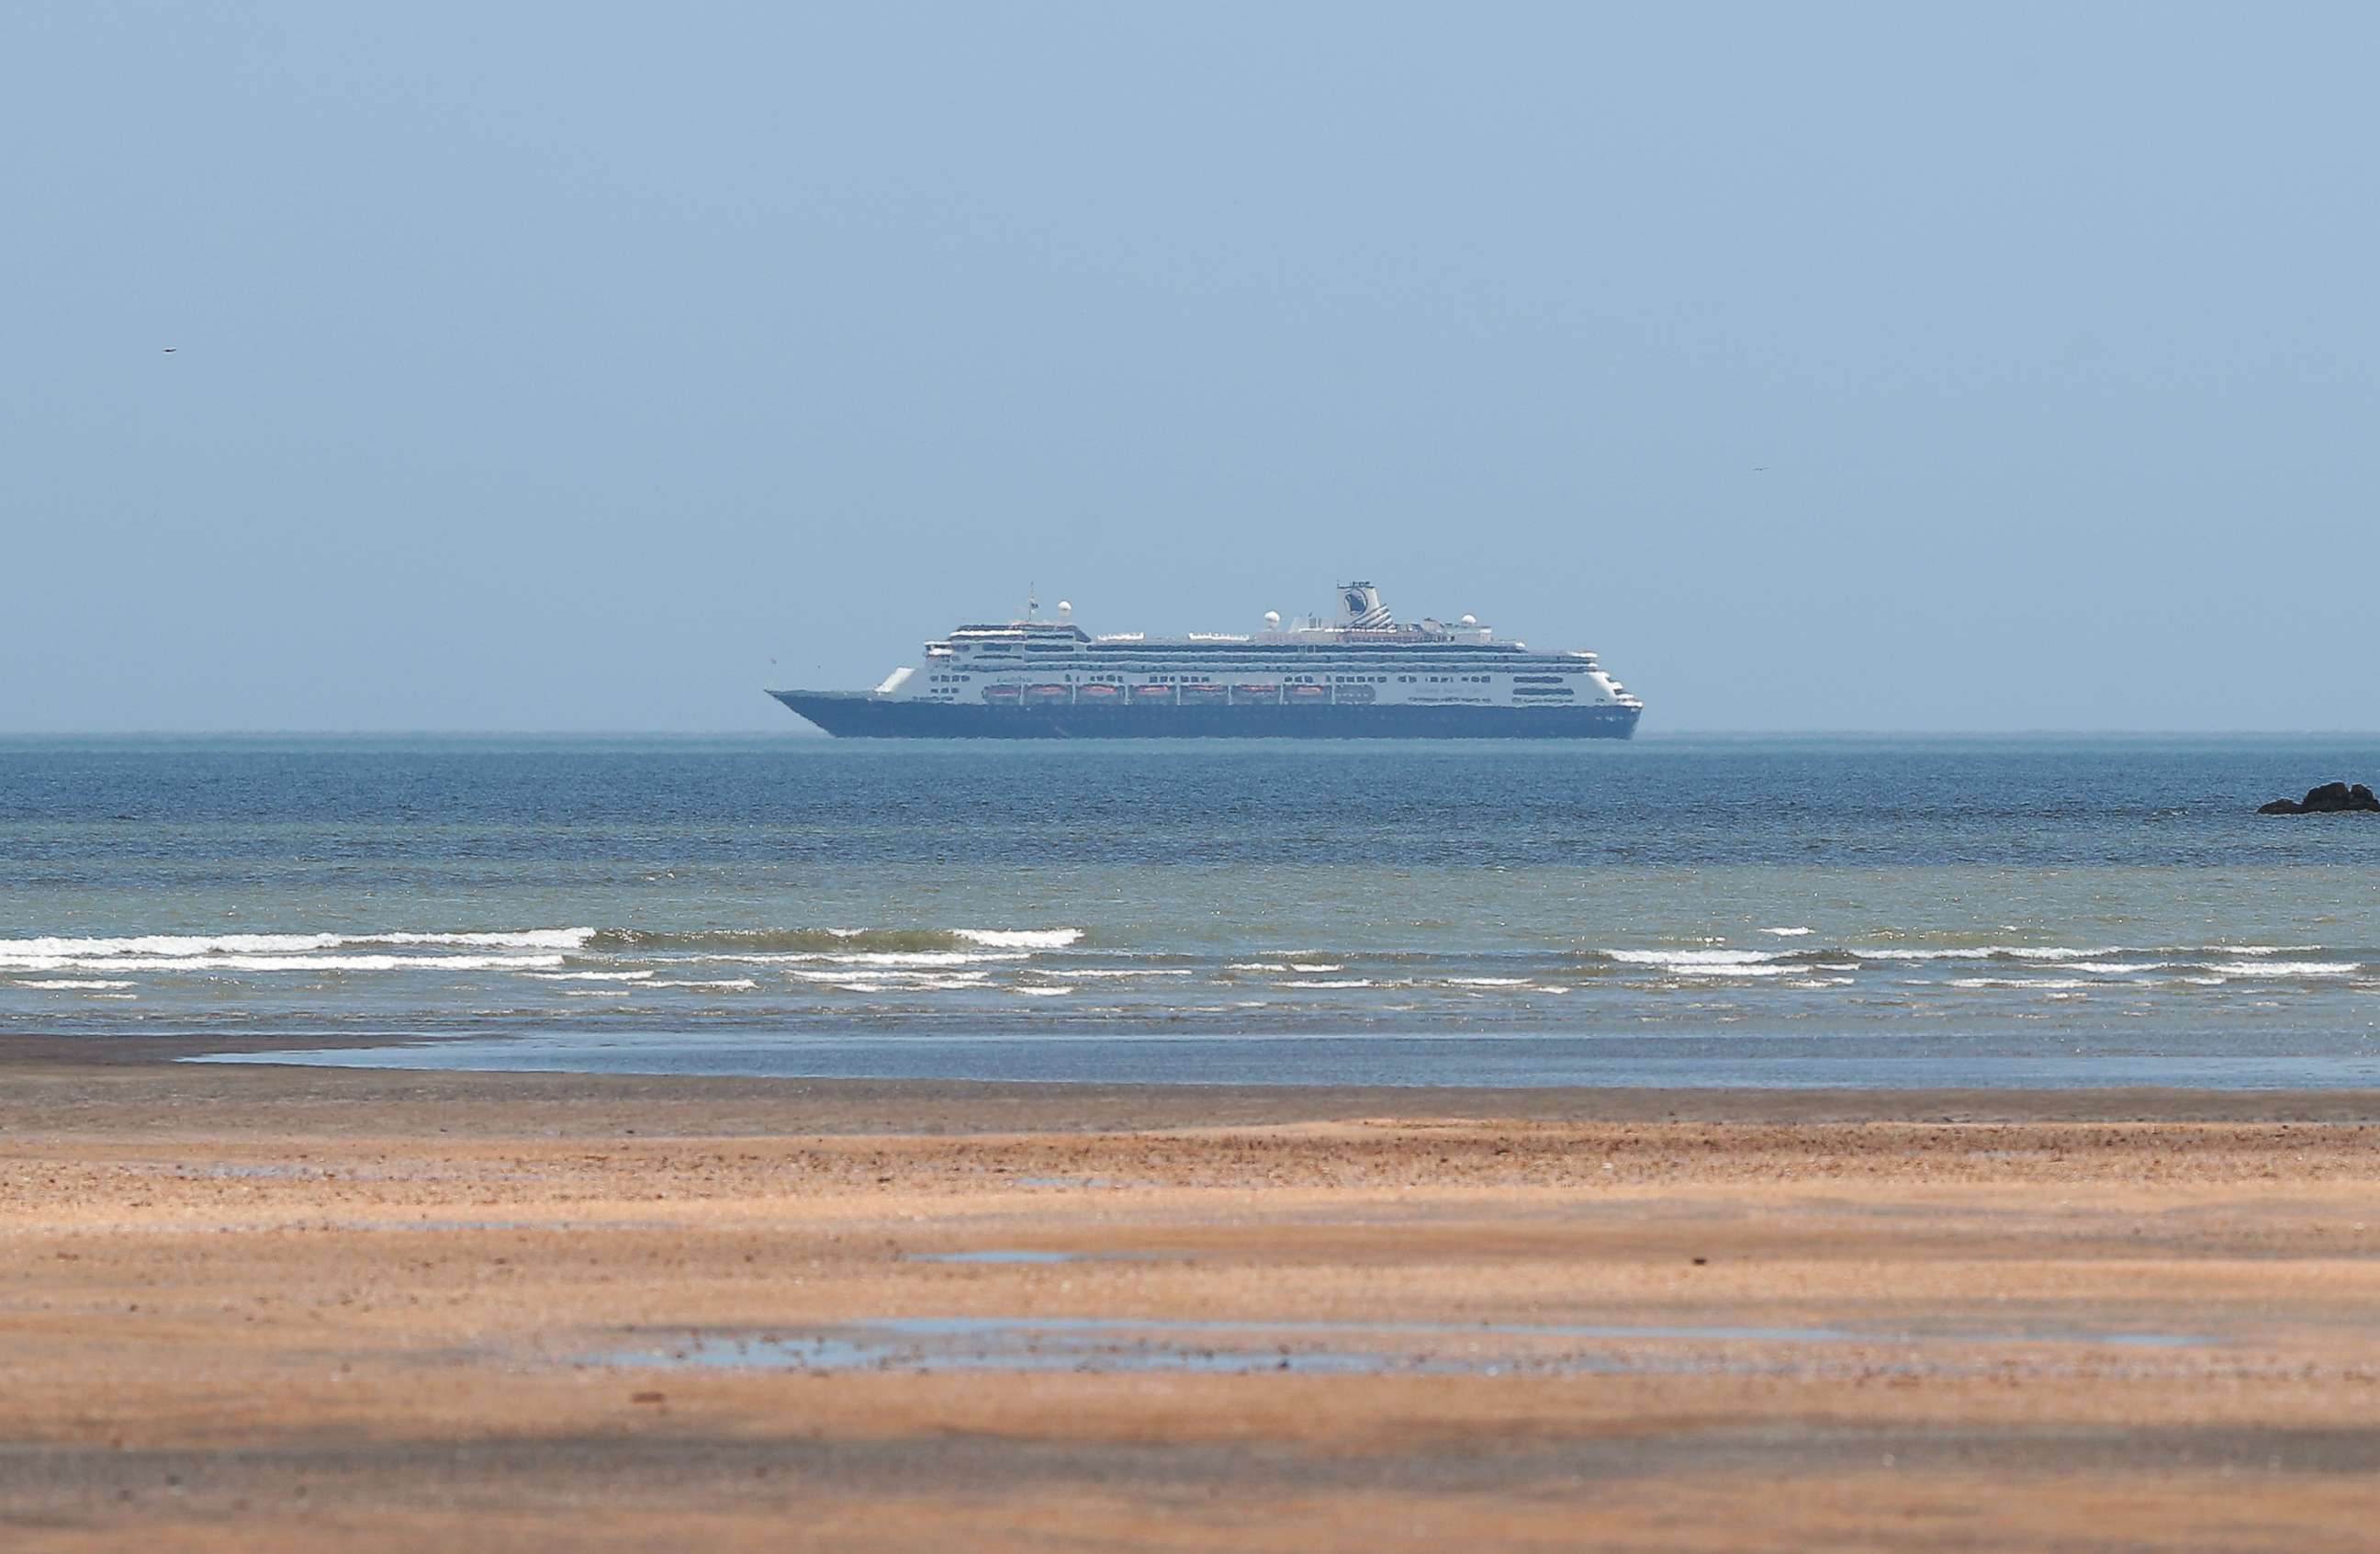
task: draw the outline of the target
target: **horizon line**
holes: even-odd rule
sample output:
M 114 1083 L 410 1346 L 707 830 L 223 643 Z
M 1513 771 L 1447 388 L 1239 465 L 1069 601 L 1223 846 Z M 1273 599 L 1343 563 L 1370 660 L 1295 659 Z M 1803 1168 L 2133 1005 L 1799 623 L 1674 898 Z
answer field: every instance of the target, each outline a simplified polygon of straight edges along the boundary
M 79 728 L 0 730 L 0 740 L 67 739 L 457 738 L 601 738 L 622 739 L 775 738 L 841 743 L 823 732 L 800 726 L 747 726 L 729 728 L 346 727 Z M 2380 737 L 2380 728 L 2297 727 L 2161 728 L 2157 727 L 1970 727 L 1956 728 L 1830 727 L 1710 727 L 1640 730 L 1633 742 L 1680 737 L 1977 738 L 1987 737 L 2046 738 L 2060 737 L 2153 738 L 2194 737 Z M 1312 743 L 1331 741 L 1257 740 L 1261 743 Z

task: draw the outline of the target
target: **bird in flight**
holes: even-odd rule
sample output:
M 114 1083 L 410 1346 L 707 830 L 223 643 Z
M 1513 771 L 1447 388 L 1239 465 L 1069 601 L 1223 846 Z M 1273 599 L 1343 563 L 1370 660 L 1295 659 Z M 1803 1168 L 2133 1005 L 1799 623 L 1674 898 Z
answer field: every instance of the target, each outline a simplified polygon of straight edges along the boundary
M 163 347 L 164 354 L 175 354 L 177 348 L 176 347 Z

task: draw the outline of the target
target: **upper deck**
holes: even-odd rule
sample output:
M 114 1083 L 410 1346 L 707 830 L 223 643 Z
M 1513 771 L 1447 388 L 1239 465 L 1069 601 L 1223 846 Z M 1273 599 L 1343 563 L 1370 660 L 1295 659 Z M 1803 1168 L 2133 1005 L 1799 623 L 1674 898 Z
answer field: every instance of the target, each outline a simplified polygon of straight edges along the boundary
M 1261 631 L 1160 637 L 1143 633 L 1090 634 L 1071 621 L 1071 605 L 1059 603 L 1060 619 L 1042 619 L 1032 605 L 1024 620 L 966 623 L 928 644 L 921 667 L 897 669 L 870 694 L 877 698 L 1011 708 L 1057 705 L 1144 709 L 1273 705 L 1633 709 L 1641 707 L 1588 651 L 1535 652 L 1523 641 L 1501 639 L 1468 613 L 1451 624 L 1432 618 L 1403 624 L 1392 617 L 1371 583 L 1342 584 L 1336 620 L 1310 616 L 1287 624 L 1269 613 Z
M 1028 619 L 964 625 L 926 647 L 929 655 L 1077 655 L 1099 659 L 1192 658 L 1200 660 L 1367 651 L 1483 652 L 1508 655 L 1528 653 L 1525 642 L 1500 640 L 1468 613 L 1452 625 L 1428 616 L 1412 624 L 1396 622 L 1368 581 L 1339 585 L 1342 609 L 1334 622 L 1309 615 L 1283 626 L 1278 614 L 1268 614 L 1266 629 L 1248 633 L 1194 632 L 1178 637 L 1134 632 L 1091 635 L 1068 620 Z

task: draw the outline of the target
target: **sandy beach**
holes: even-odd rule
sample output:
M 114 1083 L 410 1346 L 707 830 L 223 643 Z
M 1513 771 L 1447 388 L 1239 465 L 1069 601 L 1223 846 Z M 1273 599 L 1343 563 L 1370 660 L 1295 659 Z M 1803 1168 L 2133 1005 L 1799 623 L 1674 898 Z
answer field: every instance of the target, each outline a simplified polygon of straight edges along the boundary
M 10 1548 L 2365 1548 L 2380 1494 L 2380 1095 L 1269 1091 L 398 1074 L 174 1064 L 175 1042 L 15 1040 L 0 1057 L 0 1523 Z

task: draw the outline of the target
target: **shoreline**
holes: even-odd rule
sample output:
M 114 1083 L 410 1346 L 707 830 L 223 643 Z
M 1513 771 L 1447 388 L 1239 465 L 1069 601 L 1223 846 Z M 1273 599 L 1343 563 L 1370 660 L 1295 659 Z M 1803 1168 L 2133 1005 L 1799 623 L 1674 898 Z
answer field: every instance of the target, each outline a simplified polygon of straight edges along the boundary
M 216 1065 L 181 1061 L 225 1052 L 266 1054 L 285 1041 L 186 1036 L 105 1038 L 0 1035 L 0 1070 L 15 1081 L 0 1102 L 0 1137 L 40 1134 L 39 1114 L 88 1116 L 102 1128 L 120 1125 L 117 1109 L 143 1110 L 152 1127 L 196 1126 L 171 1113 L 203 1103 L 209 1131 L 337 1125 L 346 1132 L 355 1106 L 384 1109 L 390 1123 L 411 1126 L 437 1109 L 445 1126 L 550 1128 L 565 1122 L 642 1120 L 699 1135 L 746 1131 L 1099 1132 L 1149 1128 L 1286 1124 L 1418 1115 L 1524 1122 L 1842 1123 L 2380 1123 L 2380 1088 L 2230 1089 L 2150 1086 L 2062 1088 L 1252 1085 L 698 1075 L 344 1066 L 254 1061 Z

